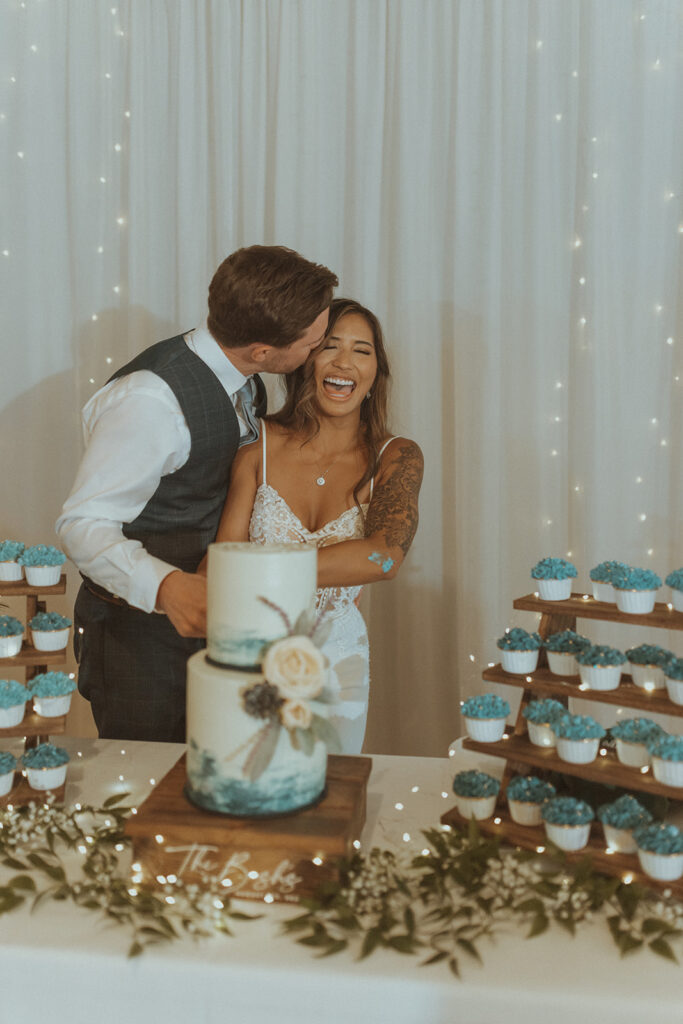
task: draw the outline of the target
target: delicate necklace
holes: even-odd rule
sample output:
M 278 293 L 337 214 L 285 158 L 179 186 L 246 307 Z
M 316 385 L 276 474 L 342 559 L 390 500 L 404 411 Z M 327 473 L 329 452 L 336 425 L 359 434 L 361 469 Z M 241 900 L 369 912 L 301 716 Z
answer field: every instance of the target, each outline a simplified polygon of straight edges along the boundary
M 316 479 L 316 484 L 321 487 L 326 484 L 326 477 L 331 469 L 341 457 L 353 449 L 349 448 L 338 453 L 324 471 L 320 472 L 320 474 Z

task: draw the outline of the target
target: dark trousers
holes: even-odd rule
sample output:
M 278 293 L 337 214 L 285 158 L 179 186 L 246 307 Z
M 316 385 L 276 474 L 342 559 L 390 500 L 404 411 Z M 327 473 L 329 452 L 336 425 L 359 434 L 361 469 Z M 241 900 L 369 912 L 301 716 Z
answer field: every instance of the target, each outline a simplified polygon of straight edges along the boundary
M 186 664 L 190 655 L 205 646 L 205 640 L 180 637 L 165 615 L 147 613 L 125 605 L 115 605 L 97 596 L 81 585 L 74 609 L 74 649 L 79 664 L 78 689 L 90 703 L 100 738 L 108 738 L 176 742 L 185 742 Z

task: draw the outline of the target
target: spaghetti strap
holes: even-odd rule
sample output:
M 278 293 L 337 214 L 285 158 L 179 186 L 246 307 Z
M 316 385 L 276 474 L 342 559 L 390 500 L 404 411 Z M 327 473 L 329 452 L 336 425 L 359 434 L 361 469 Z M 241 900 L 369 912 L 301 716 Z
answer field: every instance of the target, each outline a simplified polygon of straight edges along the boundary
M 387 447 L 398 435 L 388 438 L 382 446 L 378 454 L 378 458 L 382 458 L 381 457 L 384 451 Z M 370 499 L 371 501 L 373 496 L 374 490 L 374 475 L 370 482 Z
M 265 420 L 261 419 L 262 449 L 262 483 L 267 485 L 266 472 L 266 427 Z

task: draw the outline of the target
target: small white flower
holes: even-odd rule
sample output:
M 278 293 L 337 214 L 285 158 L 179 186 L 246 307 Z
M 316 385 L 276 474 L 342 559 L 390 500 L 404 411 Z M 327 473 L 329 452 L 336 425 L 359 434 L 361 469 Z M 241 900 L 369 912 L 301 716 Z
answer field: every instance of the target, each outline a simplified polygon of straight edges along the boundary
M 280 712 L 282 724 L 289 729 L 299 728 L 305 730 L 309 728 L 311 724 L 313 715 L 310 707 L 304 700 L 286 700 L 282 706 Z

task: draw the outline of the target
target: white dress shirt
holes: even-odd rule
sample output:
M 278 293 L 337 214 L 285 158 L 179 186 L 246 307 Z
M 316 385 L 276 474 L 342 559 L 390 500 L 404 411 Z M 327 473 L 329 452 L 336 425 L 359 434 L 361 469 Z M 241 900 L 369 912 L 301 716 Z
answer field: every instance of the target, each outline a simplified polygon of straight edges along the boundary
M 140 541 L 126 538 L 121 525 L 134 521 L 155 492 L 162 476 L 175 472 L 188 460 L 191 444 L 189 429 L 174 393 L 163 379 L 150 370 L 138 370 L 103 386 L 83 408 L 82 425 L 86 449 L 71 492 L 55 525 L 62 547 L 82 573 L 112 593 L 146 612 L 154 611 L 159 584 L 175 567 L 147 553 Z M 184 336 L 187 346 L 213 371 L 232 400 L 247 378 L 235 367 L 204 325 Z M 248 433 L 248 425 L 238 416 L 241 437 Z

